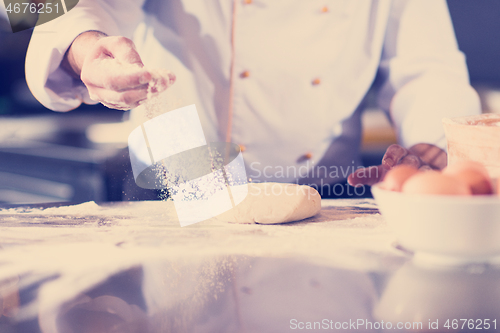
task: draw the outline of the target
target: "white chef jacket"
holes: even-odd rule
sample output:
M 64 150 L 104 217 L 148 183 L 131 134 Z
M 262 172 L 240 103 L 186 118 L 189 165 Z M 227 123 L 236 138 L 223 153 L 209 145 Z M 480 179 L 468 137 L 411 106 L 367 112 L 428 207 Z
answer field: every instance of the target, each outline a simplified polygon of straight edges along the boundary
M 180 101 L 177 107 L 195 103 L 197 107 L 207 141 L 229 141 L 245 146 L 244 155 L 248 177 L 258 181 L 290 181 L 331 183 L 345 177 L 359 166 L 358 153 L 360 142 L 360 111 L 364 97 L 374 82 L 380 87 L 379 104 L 388 114 L 397 131 L 399 142 L 406 147 L 423 142 L 445 147 L 441 118 L 479 113 L 480 108 L 478 96 L 469 84 L 464 55 L 458 49 L 445 0 L 170 0 L 80 0 L 77 6 L 66 14 L 35 29 L 26 59 L 27 81 L 35 97 L 48 108 L 58 111 L 67 111 L 84 103 L 93 103 L 84 85 L 71 77 L 59 66 L 65 52 L 77 35 L 87 30 L 98 30 L 111 35 L 122 35 L 133 39 L 146 67 L 168 68 L 179 78 L 168 93 Z M 328 172 L 313 172 L 321 165 L 329 166 Z

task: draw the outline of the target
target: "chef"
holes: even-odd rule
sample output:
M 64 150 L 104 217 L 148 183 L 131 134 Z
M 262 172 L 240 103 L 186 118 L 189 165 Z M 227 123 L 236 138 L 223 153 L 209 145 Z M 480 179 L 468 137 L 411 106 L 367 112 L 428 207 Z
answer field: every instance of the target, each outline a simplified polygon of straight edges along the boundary
M 27 81 L 35 97 L 45 106 L 56 111 L 68 111 L 84 103 L 91 104 L 99 102 L 109 107 L 124 110 L 133 109 L 132 119 L 143 119 L 148 86 L 152 79 L 150 68 L 167 68 L 171 73 L 162 77 L 175 107 L 196 104 L 207 142 L 226 141 L 239 144 L 244 154 L 248 177 L 255 181 L 295 182 L 320 186 L 342 182 L 348 177 L 351 184 L 373 184 L 382 178 L 387 170 L 402 162 L 426 168 L 443 168 L 446 164 L 445 141 L 441 118 L 480 113 L 480 102 L 470 85 L 464 56 L 458 49 L 445 0 L 182 0 L 82 0 L 68 13 L 35 29 L 26 58 Z M 378 104 L 387 114 L 396 131 L 399 145 L 389 147 L 380 166 L 361 168 L 359 152 L 361 129 L 360 119 L 366 94 L 372 86 L 378 93 Z

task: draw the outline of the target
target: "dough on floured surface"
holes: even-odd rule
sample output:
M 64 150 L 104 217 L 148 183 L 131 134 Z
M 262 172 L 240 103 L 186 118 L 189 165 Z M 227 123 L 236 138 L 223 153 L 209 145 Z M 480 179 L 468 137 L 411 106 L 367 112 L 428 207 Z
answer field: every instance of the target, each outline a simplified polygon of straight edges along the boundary
M 248 186 L 248 195 L 242 202 L 232 209 L 218 216 L 218 220 L 227 222 L 244 223 L 274 224 L 298 221 L 313 216 L 319 212 L 321 208 L 321 197 L 317 190 L 309 186 L 293 184 L 271 183 L 250 183 Z

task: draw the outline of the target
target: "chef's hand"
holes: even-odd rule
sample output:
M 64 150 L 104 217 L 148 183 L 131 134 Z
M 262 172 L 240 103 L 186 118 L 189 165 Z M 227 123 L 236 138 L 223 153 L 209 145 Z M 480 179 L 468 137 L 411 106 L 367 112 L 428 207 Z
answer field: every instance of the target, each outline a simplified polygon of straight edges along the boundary
M 97 31 L 87 31 L 78 36 L 73 42 L 66 54 L 63 61 L 62 66 L 74 76 L 82 81 L 88 89 L 90 98 L 114 109 L 126 110 L 136 107 L 147 98 L 149 83 L 153 80 L 162 80 L 162 82 L 155 82 L 155 86 L 160 90 L 156 92 L 160 92 L 175 82 L 175 76 L 171 73 L 167 77 L 153 78 L 151 73 L 145 69 L 133 42 L 128 38 L 116 36 L 109 36 Z
M 395 166 L 401 164 L 405 164 L 413 166 L 422 170 L 429 169 L 443 169 L 447 164 L 447 156 L 446 152 L 436 146 L 429 144 L 422 143 L 413 146 L 408 150 L 396 144 L 389 146 L 382 160 L 382 164 L 377 166 L 371 166 L 367 168 L 360 168 L 348 176 L 348 183 L 353 186 L 360 185 L 372 185 L 378 182 L 382 181 L 388 171 Z

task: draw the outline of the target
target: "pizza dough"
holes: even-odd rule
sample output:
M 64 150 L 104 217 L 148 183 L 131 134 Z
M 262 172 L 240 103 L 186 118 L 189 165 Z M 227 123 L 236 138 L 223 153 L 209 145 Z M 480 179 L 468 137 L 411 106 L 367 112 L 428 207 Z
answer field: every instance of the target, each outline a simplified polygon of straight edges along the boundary
M 242 202 L 232 209 L 218 216 L 217 219 L 225 222 L 244 223 L 273 224 L 292 222 L 304 219 L 313 216 L 319 212 L 321 208 L 321 198 L 317 190 L 309 186 L 292 184 L 272 183 L 250 183 L 248 186 L 248 195 Z

